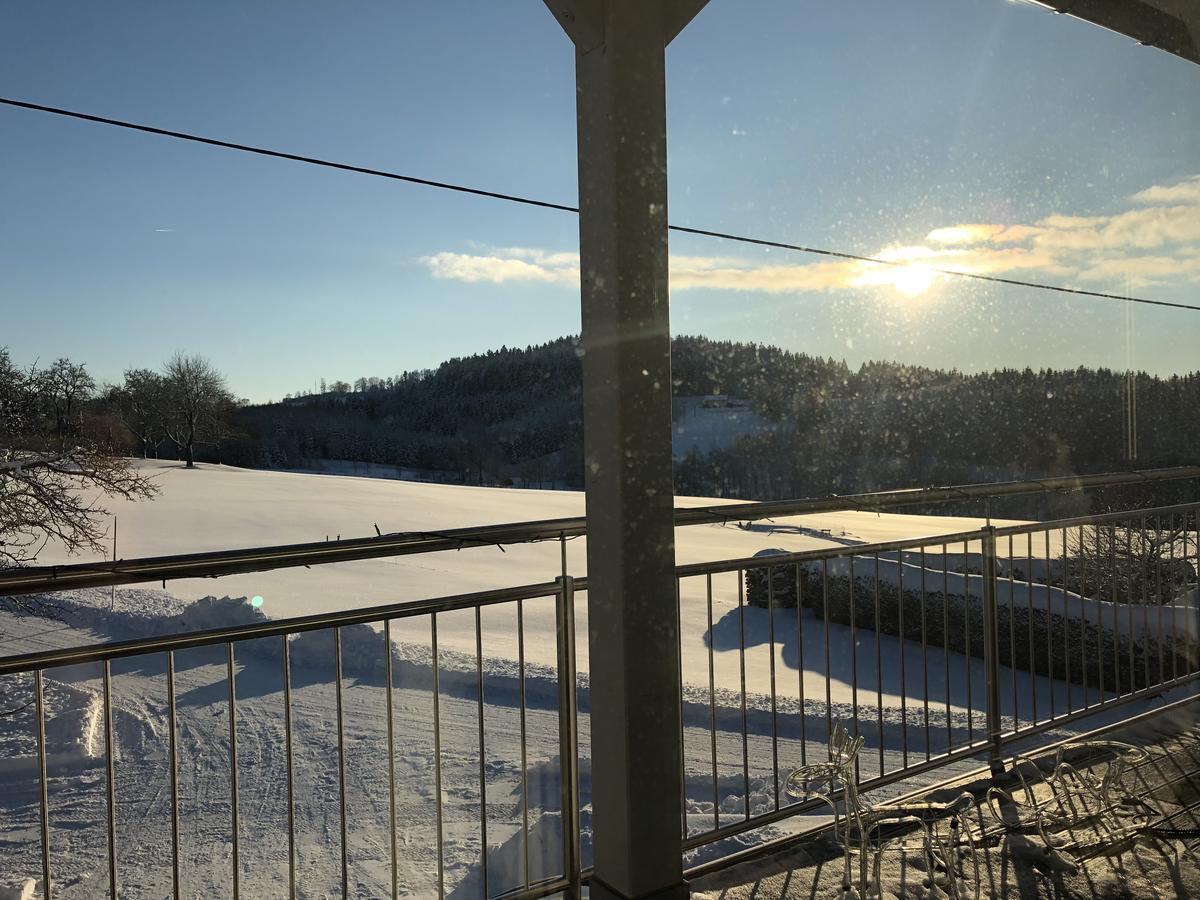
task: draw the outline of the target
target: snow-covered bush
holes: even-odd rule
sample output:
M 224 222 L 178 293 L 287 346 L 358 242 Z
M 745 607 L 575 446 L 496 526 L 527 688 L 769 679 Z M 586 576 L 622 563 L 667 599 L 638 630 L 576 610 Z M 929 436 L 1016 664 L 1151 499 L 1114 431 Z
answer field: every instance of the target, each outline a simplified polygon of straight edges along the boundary
M 241 625 L 262 623 L 268 621 L 268 617 L 259 609 L 254 608 L 245 597 L 220 597 L 210 596 L 194 601 L 178 614 L 166 621 L 168 631 L 178 633 L 201 631 Z
M 341 626 L 341 650 L 342 672 L 345 676 L 382 683 L 386 675 L 386 658 L 383 634 L 365 624 Z M 303 632 L 292 638 L 290 653 L 292 666 L 297 668 L 310 667 L 332 667 L 335 659 L 334 628 Z
M 1200 644 L 1181 635 L 1163 634 L 1161 641 L 1152 629 L 1138 629 L 1142 607 L 1119 603 L 1110 607 L 1117 621 L 1079 617 L 1062 615 L 1051 608 L 1018 602 L 997 602 L 998 661 L 1002 665 L 1111 691 L 1141 688 L 1196 669 L 1200 661 Z M 918 641 L 979 657 L 984 657 L 983 602 L 979 596 L 940 590 L 943 573 L 931 571 L 924 590 L 900 586 L 888 578 L 825 572 L 813 565 L 801 567 L 802 595 L 815 597 L 816 616 L 825 617 L 820 601 L 828 599 L 828 621 Z
M 787 563 L 746 569 L 745 576 L 746 599 L 752 605 L 766 608 L 772 604 L 777 608 L 795 608 L 797 604 L 797 565 Z M 786 556 L 788 552 L 777 548 L 768 548 L 754 554 L 755 558 Z

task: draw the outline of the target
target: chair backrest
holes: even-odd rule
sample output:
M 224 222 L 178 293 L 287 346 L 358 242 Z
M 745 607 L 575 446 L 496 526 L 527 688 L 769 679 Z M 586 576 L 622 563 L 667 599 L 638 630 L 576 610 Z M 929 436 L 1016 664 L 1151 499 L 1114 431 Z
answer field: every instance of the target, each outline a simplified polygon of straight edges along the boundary
M 836 790 L 844 790 L 847 803 L 857 806 L 856 777 L 856 761 L 865 741 L 861 735 L 852 739 L 841 720 L 835 722 L 829 740 L 829 760 L 799 767 L 791 772 L 785 784 L 787 794 L 798 799 L 806 799 L 814 795 L 827 795 Z
M 829 741 L 832 761 L 841 769 L 847 783 L 854 780 L 854 766 L 858 755 L 864 745 L 865 739 L 862 735 L 852 738 L 842 722 L 838 720 L 835 724 Z

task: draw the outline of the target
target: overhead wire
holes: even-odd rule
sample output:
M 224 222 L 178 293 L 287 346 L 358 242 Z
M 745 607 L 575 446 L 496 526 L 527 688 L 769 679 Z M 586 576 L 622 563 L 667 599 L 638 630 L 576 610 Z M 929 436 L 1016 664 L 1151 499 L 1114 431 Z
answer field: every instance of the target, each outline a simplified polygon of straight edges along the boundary
M 503 201 L 538 208 L 578 214 L 579 207 L 448 182 L 219 139 L 0 96 L 0 105 L 43 113 L 261 156 L 376 177 L 432 188 Z M 1054 292 L 1096 299 L 1103 299 L 1200 312 L 1198 305 L 1104 292 L 919 264 L 922 271 L 926 273 Z M 668 230 L 679 233 L 876 265 L 904 268 L 913 267 L 912 261 L 890 259 L 682 225 L 667 224 Z

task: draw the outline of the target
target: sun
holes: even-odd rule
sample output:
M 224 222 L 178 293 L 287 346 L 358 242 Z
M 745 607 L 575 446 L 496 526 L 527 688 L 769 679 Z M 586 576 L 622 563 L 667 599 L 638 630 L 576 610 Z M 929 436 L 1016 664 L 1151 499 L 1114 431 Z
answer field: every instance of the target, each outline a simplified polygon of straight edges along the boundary
M 935 274 L 926 267 L 918 265 L 907 265 L 895 269 L 890 279 L 897 290 L 908 297 L 916 297 L 925 293 L 932 285 L 935 279 Z

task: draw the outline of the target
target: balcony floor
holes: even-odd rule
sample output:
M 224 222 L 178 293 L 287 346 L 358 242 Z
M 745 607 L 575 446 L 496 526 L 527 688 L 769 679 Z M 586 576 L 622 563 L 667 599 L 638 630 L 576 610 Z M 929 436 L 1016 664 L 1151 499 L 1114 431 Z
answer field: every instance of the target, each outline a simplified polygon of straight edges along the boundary
M 1150 827 L 1197 830 L 1195 836 L 1142 836 L 1126 846 L 1107 845 L 1107 853 L 1078 863 L 1064 853 L 1048 851 L 1035 829 L 1019 834 L 997 835 L 978 850 L 980 897 L 1013 898 L 1143 898 L 1200 897 L 1200 701 L 1106 736 L 1147 749 L 1151 760 L 1125 776 L 1156 813 Z M 840 849 L 827 834 L 693 881 L 693 896 L 718 900 L 780 900 L 842 897 L 843 859 Z M 917 851 L 884 854 L 882 897 L 946 897 L 946 892 L 925 888 L 924 855 Z M 948 800 L 968 787 L 980 797 L 985 783 L 962 783 L 931 799 Z M 996 831 L 996 821 L 991 815 L 977 809 L 973 824 Z M 1071 833 L 1077 840 L 1097 831 L 1076 827 Z M 963 897 L 976 897 L 973 880 Z

